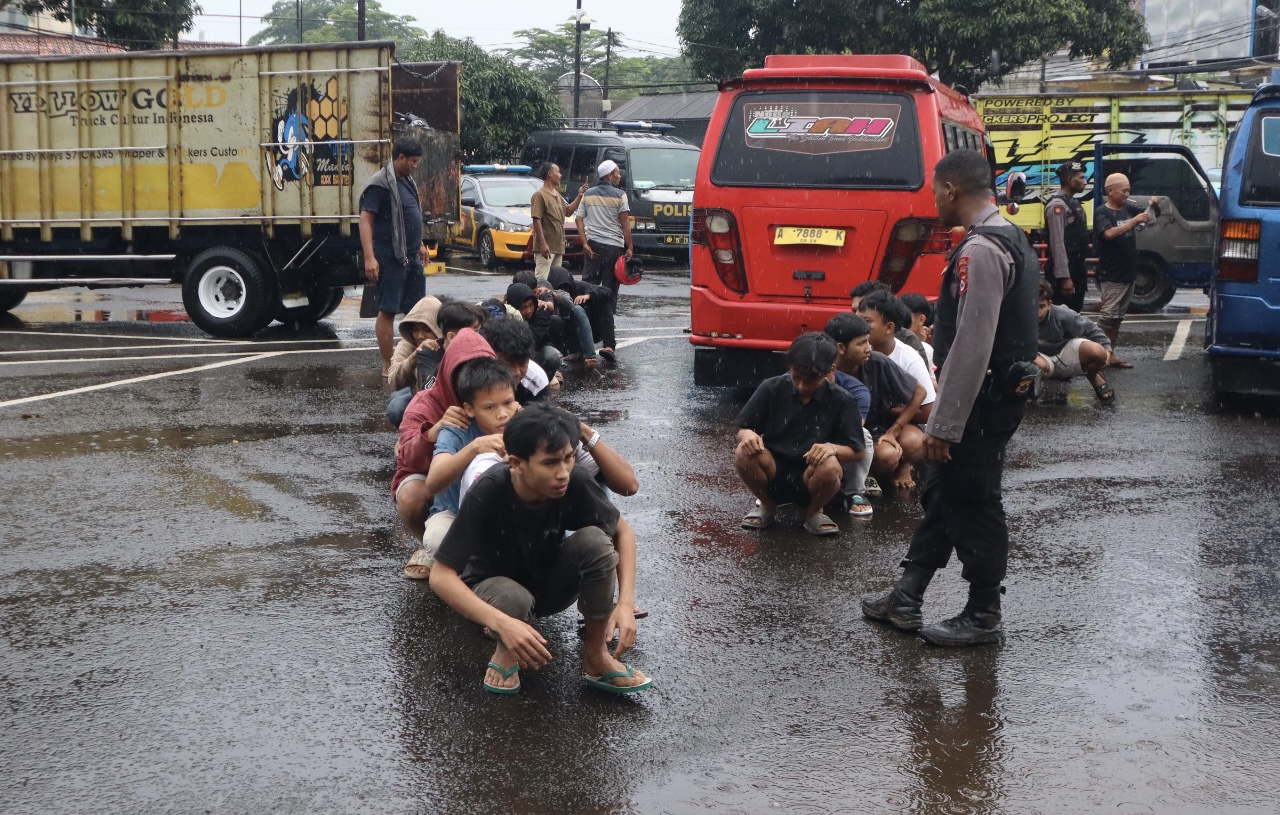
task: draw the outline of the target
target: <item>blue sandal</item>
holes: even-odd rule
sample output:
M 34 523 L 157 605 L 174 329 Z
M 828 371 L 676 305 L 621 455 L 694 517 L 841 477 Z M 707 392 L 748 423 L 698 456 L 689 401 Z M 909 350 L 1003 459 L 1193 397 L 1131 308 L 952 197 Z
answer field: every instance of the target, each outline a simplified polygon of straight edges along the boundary
M 484 689 L 490 692 L 502 695 L 513 695 L 519 692 L 521 686 L 518 682 L 514 687 L 504 687 L 490 684 L 486 679 L 483 683 Z M 520 667 L 518 662 L 509 668 L 505 669 L 501 666 L 494 662 L 489 662 L 487 667 L 496 671 L 501 675 L 504 680 L 515 674 L 519 671 Z
M 598 676 L 584 675 L 584 681 L 589 685 L 600 690 L 619 695 L 635 693 L 652 687 L 653 683 L 652 678 L 647 678 L 642 684 L 631 686 L 620 686 L 613 684 L 611 680 L 623 677 L 633 677 L 635 673 L 634 668 L 628 664 L 624 664 L 625 670 L 604 673 Z

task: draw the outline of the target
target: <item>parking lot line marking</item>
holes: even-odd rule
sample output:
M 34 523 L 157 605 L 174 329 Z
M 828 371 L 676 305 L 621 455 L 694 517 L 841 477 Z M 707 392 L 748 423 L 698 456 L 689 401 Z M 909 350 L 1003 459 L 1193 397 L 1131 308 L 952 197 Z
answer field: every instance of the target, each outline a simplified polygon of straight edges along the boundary
M 617 342 L 615 349 L 618 350 L 650 340 L 677 339 L 683 339 L 684 335 L 673 335 L 669 336 L 647 336 L 627 338 Z
M 19 355 L 39 353 L 83 353 L 122 350 L 178 349 L 184 346 L 179 344 L 165 344 L 163 345 L 140 345 L 39 349 L 0 351 L 0 356 L 9 355 Z M 336 338 L 313 340 L 241 341 L 231 341 L 219 342 L 216 347 L 228 347 L 248 345 L 256 347 L 278 345 L 297 345 L 341 342 L 345 341 Z M 191 347 L 212 347 L 205 345 L 195 345 Z M 242 353 L 255 353 L 251 351 Z
M 243 358 L 260 354 L 255 351 L 241 351 L 211 352 L 207 353 L 163 354 L 115 357 L 89 357 L 77 358 L 21 360 L 0 361 L 0 367 L 16 365 L 50 365 L 74 363 L 91 363 L 172 359 L 195 359 L 239 356 Z M 275 356 L 376 350 L 376 345 L 338 348 L 288 350 L 268 353 L 264 356 Z
M 11 407 L 61 397 L 99 391 L 124 385 L 133 384 L 239 364 L 281 355 L 286 352 L 270 352 L 238 359 L 226 360 L 206 365 L 172 371 L 156 373 L 62 391 L 0 402 L 0 408 Z
M 152 336 L 117 334 L 90 334 L 83 332 L 26 331 L 20 330 L 0 330 L 0 336 L 8 334 L 19 335 L 46 336 L 62 336 L 86 338 L 94 338 L 135 339 L 157 341 L 163 341 L 167 338 Z M 230 343 L 234 341 L 211 338 L 192 338 L 173 338 L 171 342 L 188 342 L 221 344 Z
M 1185 347 L 1192 326 L 1193 320 L 1188 319 L 1180 321 L 1174 335 L 1169 347 L 1164 356 L 1164 361 L 1170 361 L 1179 359 Z

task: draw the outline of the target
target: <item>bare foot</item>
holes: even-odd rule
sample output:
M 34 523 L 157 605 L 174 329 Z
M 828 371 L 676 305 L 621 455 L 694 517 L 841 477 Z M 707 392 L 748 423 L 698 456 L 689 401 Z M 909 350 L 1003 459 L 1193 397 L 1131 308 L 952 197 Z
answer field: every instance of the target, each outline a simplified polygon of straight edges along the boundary
M 489 685 L 500 688 L 509 689 L 518 687 L 521 683 L 518 670 L 505 677 L 499 671 L 489 666 L 486 671 L 484 682 Z M 495 664 L 500 665 L 505 669 L 509 669 L 517 664 L 517 660 L 511 652 L 499 643 L 491 660 Z
M 892 482 L 896 490 L 908 491 L 912 490 L 917 486 L 912 476 L 912 466 L 908 463 L 904 462 L 893 472 Z
M 631 676 L 625 676 L 628 667 L 605 652 L 602 656 L 592 657 L 584 657 L 583 668 L 585 674 L 593 677 L 615 672 L 619 672 L 625 675 L 611 678 L 607 682 L 617 687 L 632 687 L 641 685 L 648 681 L 648 677 L 640 671 L 634 668 Z

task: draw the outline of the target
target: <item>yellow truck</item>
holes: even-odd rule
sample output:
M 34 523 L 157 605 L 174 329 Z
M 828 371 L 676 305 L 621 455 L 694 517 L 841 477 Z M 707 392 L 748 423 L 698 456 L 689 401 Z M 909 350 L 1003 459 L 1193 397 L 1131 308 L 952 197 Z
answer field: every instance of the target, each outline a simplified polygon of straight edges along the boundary
M 341 301 L 342 287 L 362 282 L 357 206 L 364 183 L 389 157 L 393 139 L 409 136 L 424 145 L 424 158 L 417 175 L 427 237 L 441 242 L 458 218 L 458 64 L 399 65 L 391 41 L 170 52 L 138 52 L 67 57 L 0 56 L 0 312 L 15 308 L 29 292 L 70 286 L 107 287 L 180 282 L 187 315 L 214 336 L 249 336 L 275 320 L 308 324 L 330 314 Z
M 1217 214 L 1216 186 L 1228 135 L 1244 114 L 1253 95 L 1247 91 L 1227 91 L 1164 91 L 1047 95 L 980 94 L 972 99 L 983 119 L 994 154 L 999 189 L 1004 189 L 1010 173 L 1020 172 L 1026 175 L 1027 190 L 1010 219 L 1042 238 L 1043 204 L 1059 185 L 1053 169 L 1067 160 L 1084 162 L 1089 185 L 1080 197 L 1090 219 L 1098 202 L 1093 184 L 1113 171 L 1129 174 L 1137 201 L 1152 195 L 1166 196 L 1173 206 L 1162 208 L 1161 216 L 1138 236 L 1139 262 L 1132 309 L 1151 312 L 1167 303 L 1178 286 L 1201 287 L 1209 285 Z

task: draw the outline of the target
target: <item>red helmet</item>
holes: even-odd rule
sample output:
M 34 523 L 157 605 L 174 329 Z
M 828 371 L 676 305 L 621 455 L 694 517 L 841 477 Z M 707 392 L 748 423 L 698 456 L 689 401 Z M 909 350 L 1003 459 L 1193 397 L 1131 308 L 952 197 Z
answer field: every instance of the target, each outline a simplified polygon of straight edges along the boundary
M 643 272 L 642 265 L 639 258 L 633 257 L 629 262 L 624 255 L 618 258 L 614 268 L 614 274 L 616 279 L 620 284 L 627 285 L 631 285 L 641 281 Z

